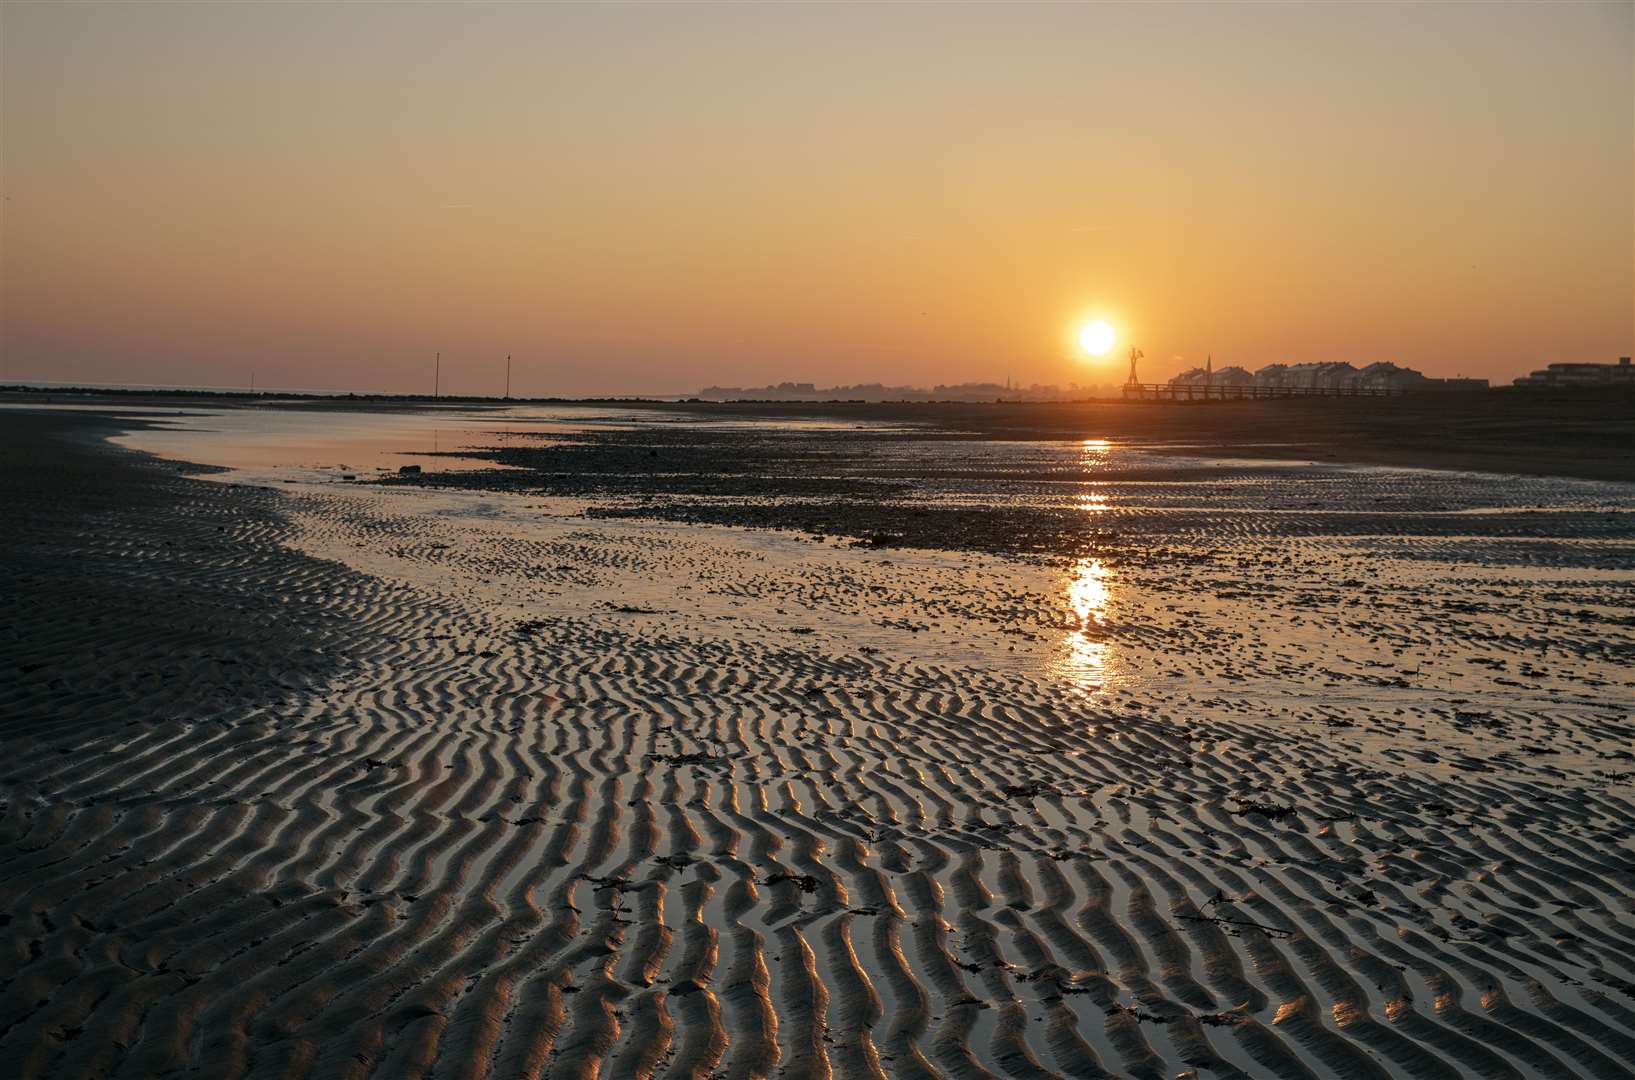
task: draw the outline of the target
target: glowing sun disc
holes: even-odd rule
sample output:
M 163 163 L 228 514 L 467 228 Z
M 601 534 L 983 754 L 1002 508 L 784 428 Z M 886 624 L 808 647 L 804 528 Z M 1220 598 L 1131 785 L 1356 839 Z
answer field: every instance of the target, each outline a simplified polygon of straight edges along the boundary
M 1116 333 L 1110 324 L 1102 320 L 1095 320 L 1084 325 L 1081 329 L 1079 336 L 1080 345 L 1086 353 L 1097 356 L 1105 354 L 1113 345 Z

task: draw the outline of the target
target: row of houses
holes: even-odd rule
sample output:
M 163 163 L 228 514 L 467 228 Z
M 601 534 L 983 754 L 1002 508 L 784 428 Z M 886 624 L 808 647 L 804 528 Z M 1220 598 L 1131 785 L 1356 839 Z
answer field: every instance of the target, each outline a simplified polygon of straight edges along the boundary
M 1418 371 L 1387 362 L 1372 363 L 1360 369 L 1347 362 L 1289 364 L 1273 363 L 1252 372 L 1235 366 L 1214 370 L 1210 367 L 1190 369 L 1170 379 L 1170 386 L 1260 387 L 1335 390 L 1369 390 L 1404 392 L 1418 389 L 1455 388 L 1485 389 L 1488 381 L 1468 379 L 1431 379 Z

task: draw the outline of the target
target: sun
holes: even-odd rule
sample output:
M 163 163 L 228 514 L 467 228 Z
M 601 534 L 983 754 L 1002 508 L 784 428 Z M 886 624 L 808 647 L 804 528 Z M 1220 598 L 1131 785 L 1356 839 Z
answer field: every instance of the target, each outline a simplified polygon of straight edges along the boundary
M 1079 343 L 1085 352 L 1094 356 L 1105 355 L 1115 342 L 1115 331 L 1109 323 L 1103 320 L 1095 320 L 1085 324 L 1081 329 L 1079 335 Z

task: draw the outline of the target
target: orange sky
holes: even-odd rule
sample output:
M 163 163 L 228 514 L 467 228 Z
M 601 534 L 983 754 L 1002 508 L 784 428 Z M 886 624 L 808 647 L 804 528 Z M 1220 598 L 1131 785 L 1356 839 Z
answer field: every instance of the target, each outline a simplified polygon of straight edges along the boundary
M 1216 364 L 1391 359 L 1436 374 L 1508 379 L 1550 359 L 1607 360 L 1630 354 L 1635 322 L 1635 5 L 1072 6 L 52 5 L 0 4 L 1 378 L 239 385 L 361 389 L 428 391 L 433 351 L 444 352 L 444 392 L 498 393 L 507 351 L 516 355 L 516 393 L 682 392 L 707 384 L 996 381 L 1119 383 L 1125 365 L 1074 356 L 1074 326 L 1100 315 L 1147 352 L 1143 374 L 1161 378 L 1213 354 Z

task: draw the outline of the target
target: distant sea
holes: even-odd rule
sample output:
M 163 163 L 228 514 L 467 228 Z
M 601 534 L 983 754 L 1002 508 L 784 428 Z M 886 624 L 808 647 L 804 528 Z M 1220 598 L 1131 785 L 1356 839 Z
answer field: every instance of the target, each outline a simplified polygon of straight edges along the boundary
M 247 386 L 117 383 L 28 379 L 0 379 L 0 388 L 47 390 L 97 390 L 121 392 L 205 393 L 267 396 L 294 395 L 326 397 L 403 398 L 419 401 L 436 400 L 431 395 L 386 391 L 299 388 L 283 386 L 256 386 L 253 391 Z M 628 394 L 576 397 L 544 395 L 504 398 L 500 396 L 446 392 L 440 396 L 452 403 L 478 401 L 526 403 L 531 402 L 677 402 L 691 399 L 691 394 Z
M 207 385 L 110 383 L 73 380 L 63 381 L 32 379 L 0 379 L 0 387 L 51 389 L 82 389 L 128 391 L 148 391 L 228 393 L 250 393 L 250 387 L 242 385 L 233 386 Z M 300 388 L 257 385 L 253 392 L 275 394 L 281 393 L 326 396 L 345 396 L 349 394 L 380 396 L 377 392 L 345 390 Z

